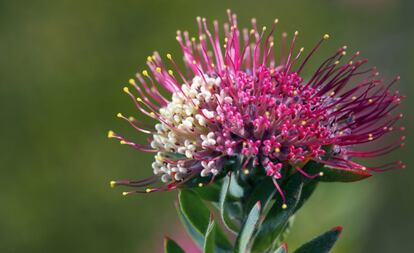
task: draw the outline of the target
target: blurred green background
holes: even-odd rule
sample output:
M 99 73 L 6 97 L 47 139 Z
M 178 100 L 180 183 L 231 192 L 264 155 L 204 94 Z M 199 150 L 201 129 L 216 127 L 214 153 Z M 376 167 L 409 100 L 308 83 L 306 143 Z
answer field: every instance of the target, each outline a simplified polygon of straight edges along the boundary
M 323 185 L 299 215 L 289 241 L 292 249 L 315 235 L 336 225 L 345 226 L 343 235 L 333 252 L 337 253 L 382 252 L 414 252 L 413 231 L 414 197 L 412 143 L 413 115 L 409 108 L 413 106 L 414 30 L 412 26 L 413 1 L 389 0 L 233 1 L 103 1 L 1 1 L 0 2 L 0 110 L 1 114 L 0 185 L 0 252 L 157 252 L 164 233 L 175 237 L 180 229 L 174 209 L 176 192 L 128 197 L 122 197 L 119 190 L 111 190 L 108 185 L 109 180 L 124 178 L 138 179 L 150 175 L 151 155 L 139 153 L 106 138 L 107 130 L 114 129 L 133 137 L 140 139 L 126 124 L 115 117 L 117 112 L 139 116 L 130 101 L 121 90 L 129 78 L 145 67 L 146 56 L 158 49 L 163 55 L 169 52 L 177 55 L 180 51 L 174 38 L 176 29 L 195 31 L 195 17 L 199 15 L 224 21 L 227 7 L 238 13 L 240 23 L 246 25 L 251 17 L 256 17 L 260 25 L 270 24 L 276 16 L 281 20 L 280 27 L 287 32 L 300 31 L 298 43 L 309 49 L 325 33 L 330 33 L 332 38 L 319 52 L 319 57 L 323 57 L 345 43 L 352 52 L 358 50 L 379 68 L 386 81 L 399 73 L 402 77 L 398 88 L 409 97 L 403 104 L 408 142 L 406 147 L 391 156 L 405 161 L 408 165 L 406 170 L 380 174 L 360 183 Z

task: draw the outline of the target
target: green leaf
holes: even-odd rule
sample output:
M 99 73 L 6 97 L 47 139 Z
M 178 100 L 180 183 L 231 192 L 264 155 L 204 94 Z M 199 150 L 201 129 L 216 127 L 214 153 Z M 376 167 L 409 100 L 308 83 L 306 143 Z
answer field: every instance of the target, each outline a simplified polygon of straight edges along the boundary
M 164 252 L 167 253 L 185 253 L 185 252 L 176 242 L 171 239 L 167 237 L 165 237 L 164 240 Z
M 306 176 L 302 175 L 304 184 L 302 190 L 301 196 L 294 212 L 298 211 L 314 192 L 318 184 L 319 180 L 317 180 L 321 177 L 318 177 L 314 179 L 307 178 Z M 324 165 L 325 164 L 318 163 L 312 160 L 308 162 L 303 166 L 303 170 L 310 174 L 318 174 L 323 171 Z
M 286 243 L 283 243 L 280 247 L 273 252 L 274 253 L 288 253 L 288 247 Z
M 251 251 L 248 251 L 249 242 L 250 242 L 254 232 L 258 225 L 260 216 L 261 206 L 260 202 L 257 202 L 256 204 L 251 210 L 246 220 L 242 226 L 241 231 L 238 237 L 237 237 L 235 245 L 236 253 L 246 253 Z
M 331 249 L 339 237 L 342 230 L 342 227 L 336 227 L 331 230 L 315 238 L 302 246 L 293 253 L 328 253 Z
M 288 235 L 289 235 L 294 223 L 295 217 L 294 215 L 290 217 L 287 223 L 283 229 L 280 235 L 279 236 L 279 242 L 284 241 L 286 238 L 287 240 Z
M 265 177 L 261 182 L 257 184 L 257 185 L 249 196 L 246 202 L 245 207 L 245 213 L 246 213 L 251 210 L 255 204 L 259 201 L 261 203 L 262 209 L 265 209 L 265 207 L 271 199 L 272 199 L 276 192 L 276 189 L 271 177 Z
M 318 181 L 316 180 L 311 180 L 308 182 L 303 184 L 305 185 L 303 186 L 301 196 L 297 205 L 296 206 L 294 213 L 296 213 L 310 197 L 312 195 L 316 188 L 318 184 Z
M 199 234 L 204 235 L 207 229 L 209 222 L 210 211 L 205 205 L 197 194 L 189 190 L 181 190 L 178 195 L 180 208 L 183 214 L 194 228 Z
M 220 194 L 220 212 L 221 218 L 223 222 L 227 229 L 235 234 L 236 234 L 239 229 L 239 228 L 233 221 L 230 216 L 230 211 L 229 209 L 231 208 L 230 204 L 227 200 L 229 196 L 230 192 L 229 191 L 231 183 L 231 182 L 235 180 L 235 179 L 228 176 L 228 177 L 224 178 L 223 184 L 222 187 Z
M 206 206 L 199 196 L 195 192 L 188 190 L 181 190 L 178 195 L 179 201 L 179 216 L 181 220 L 187 231 L 196 243 L 202 248 L 204 247 L 204 236 L 208 228 L 210 219 L 210 210 Z M 215 233 L 217 247 L 216 252 L 231 252 L 232 247 L 230 243 L 222 230 L 218 227 L 214 230 L 216 230 L 216 235 Z
M 229 241 L 223 230 L 218 226 L 217 225 L 215 229 L 216 231 L 215 235 L 216 247 L 216 252 L 230 253 L 233 252 L 233 247 L 231 243 Z
M 221 183 L 217 182 L 203 187 L 194 187 L 192 190 L 196 192 L 201 198 L 207 201 L 214 202 L 219 202 L 220 191 L 221 187 Z
M 235 172 L 233 173 L 232 173 L 230 177 L 232 178 L 230 180 L 231 182 L 229 186 L 229 194 L 235 198 L 241 198 L 244 196 L 245 192 L 246 189 L 238 183 L 237 176 L 236 174 L 239 172 Z
M 203 177 L 199 176 L 195 176 L 182 184 L 181 189 L 194 189 L 200 186 L 201 185 L 203 186 L 209 184 L 211 181 L 212 177 L 210 176 Z
M 205 236 L 204 247 L 203 252 L 206 253 L 214 253 L 215 247 L 215 241 L 216 229 L 216 225 L 212 215 L 211 214 L 210 221 Z
M 322 170 L 324 176 L 318 177 L 319 182 L 320 181 L 327 182 L 353 182 L 362 180 L 372 176 L 373 175 L 369 173 L 364 171 L 358 170 L 346 169 L 342 169 L 324 166 Z
M 365 179 L 373 175 L 365 171 L 352 169 L 335 168 L 318 163 L 314 161 L 309 161 L 304 167 L 303 169 L 310 174 L 317 174 L 322 172 L 324 175 L 317 177 L 317 181 L 328 182 L 353 182 Z
M 196 176 L 183 183 L 181 186 L 182 189 L 192 189 L 192 190 L 200 186 L 210 186 L 213 179 L 213 175 L 205 176 L 197 175 L 199 176 Z M 218 182 L 222 178 L 227 176 L 228 171 L 230 168 L 225 166 L 218 174 L 214 176 L 214 181 Z
M 190 222 L 186 216 L 183 213 L 180 207 L 177 207 L 178 216 L 180 220 L 187 232 L 196 244 L 201 248 L 203 248 L 204 239 L 203 237 L 195 228 Z
M 286 198 L 286 208 L 283 208 L 281 198 L 276 201 L 267 214 L 263 222 L 257 231 L 254 243 L 253 242 L 252 252 L 257 252 L 259 253 L 264 252 L 276 241 L 278 237 L 285 227 L 291 215 L 293 214 L 300 199 L 303 185 L 303 177 L 300 173 L 296 173 L 291 176 L 286 184 L 282 187 L 284 191 Z

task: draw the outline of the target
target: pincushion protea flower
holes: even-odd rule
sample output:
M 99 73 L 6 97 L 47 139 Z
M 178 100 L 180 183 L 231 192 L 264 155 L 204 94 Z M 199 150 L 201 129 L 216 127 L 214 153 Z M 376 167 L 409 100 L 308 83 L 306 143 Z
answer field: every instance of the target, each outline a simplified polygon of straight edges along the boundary
M 224 24 L 224 39 L 220 38 L 218 21 L 214 21 L 212 32 L 204 18 L 197 18 L 199 36 L 190 38 L 188 32 L 177 32 L 177 40 L 182 50 L 185 69 L 180 70 L 171 54 L 167 54 L 168 63 L 164 63 L 157 51 L 146 60 L 150 71 L 145 70 L 129 81 L 134 91 L 125 86 L 124 90 L 131 98 L 140 112 L 158 122 L 153 129 L 145 127 L 141 120 L 119 114 L 117 116 L 127 121 L 137 130 L 149 135 L 149 144 L 135 143 L 110 130 L 108 137 L 115 138 L 137 150 L 156 153 L 152 167 L 154 176 L 140 181 L 112 181 L 110 185 L 126 185 L 143 189 L 124 193 L 165 191 L 182 186 L 196 178 L 206 178 L 209 183 L 226 170 L 226 165 L 237 157 L 240 163 L 237 169 L 247 174 L 254 170 L 261 170 L 271 178 L 283 199 L 284 194 L 278 183 L 284 176 L 284 168 L 290 168 L 310 178 L 324 175 L 323 173 L 309 174 L 301 168 L 311 160 L 339 169 L 356 171 L 368 175 L 373 171 L 382 171 L 405 166 L 400 161 L 375 167 L 367 167 L 356 162 L 352 158 L 365 157 L 375 158 L 388 153 L 402 145 L 403 137 L 389 145 L 377 144 L 374 150 L 358 151 L 369 146 L 364 144 L 381 140 L 385 134 L 403 129 L 394 125 L 403 115 L 392 115 L 403 97 L 391 89 L 399 77 L 386 84 L 378 76 L 378 72 L 373 68 L 365 68 L 366 59 L 358 59 L 359 51 L 346 59 L 346 46 L 340 48 L 317 68 L 310 77 L 305 79 L 302 72 L 306 64 L 329 35 L 324 35 L 312 50 L 303 57 L 304 49 L 295 49 L 295 43 L 298 33 L 294 33 L 290 46 L 286 47 L 286 33 L 282 33 L 280 59 L 276 61 L 274 33 L 278 20 L 274 22 L 268 33 L 266 27 L 259 29 L 254 18 L 251 29 L 239 29 L 236 16 L 228 11 L 228 23 Z M 159 187 L 149 187 L 159 179 L 164 183 Z

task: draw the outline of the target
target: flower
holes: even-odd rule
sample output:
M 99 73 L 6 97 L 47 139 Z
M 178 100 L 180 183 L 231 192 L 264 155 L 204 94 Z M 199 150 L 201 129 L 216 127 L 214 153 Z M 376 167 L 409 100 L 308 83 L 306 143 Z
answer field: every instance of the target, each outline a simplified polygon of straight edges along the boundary
M 393 125 L 403 116 L 393 114 L 403 97 L 391 89 L 399 77 L 386 84 L 379 77 L 375 68 L 365 68 L 367 59 L 358 59 L 359 51 L 346 60 L 346 46 L 340 48 L 320 65 L 309 78 L 304 79 L 302 72 L 306 64 L 329 35 L 325 34 L 311 51 L 300 60 L 304 50 L 294 48 L 298 32 L 294 33 L 290 46 L 286 49 L 287 34 L 282 33 L 280 59 L 275 61 L 274 33 L 278 20 L 274 22 L 268 34 L 265 27 L 259 30 L 253 18 L 251 30 L 238 28 L 236 15 L 228 11 L 229 23 L 224 24 L 224 40 L 219 38 L 219 22 L 213 21 L 213 31 L 209 30 L 206 19 L 198 17 L 198 38 L 190 37 L 188 32 L 178 31 L 176 38 L 183 52 L 185 71 L 180 70 L 171 54 L 167 54 L 168 64 L 164 63 L 160 55 L 156 52 L 146 60 L 150 71 L 145 70 L 129 81 L 134 88 L 134 92 L 125 86 L 124 91 L 131 97 L 139 111 L 158 122 L 153 130 L 146 128 L 140 120 L 117 114 L 137 130 L 150 136 L 149 144 L 137 144 L 110 130 L 108 137 L 120 140 L 122 144 L 129 145 L 138 150 L 156 153 L 152 167 L 154 176 L 140 181 L 112 181 L 111 186 L 124 185 L 147 188 L 160 178 L 164 184 L 160 187 L 124 193 L 164 191 L 179 187 L 195 177 L 205 177 L 213 181 L 225 168 L 228 161 L 237 156 L 241 161 L 239 168 L 247 174 L 251 170 L 264 170 L 265 174 L 273 178 L 275 185 L 283 197 L 283 191 L 279 188 L 278 180 L 283 178 L 282 167 L 290 166 L 312 179 L 323 174 L 310 175 L 301 169 L 303 165 L 311 160 L 333 167 L 345 170 L 382 171 L 403 166 L 400 161 L 376 167 L 367 167 L 356 162 L 352 158 L 365 157 L 377 157 L 388 153 L 402 145 L 403 137 L 388 145 L 377 144 L 378 148 L 371 150 L 363 150 L 370 147 L 363 144 L 382 140 L 384 135 L 404 129 Z

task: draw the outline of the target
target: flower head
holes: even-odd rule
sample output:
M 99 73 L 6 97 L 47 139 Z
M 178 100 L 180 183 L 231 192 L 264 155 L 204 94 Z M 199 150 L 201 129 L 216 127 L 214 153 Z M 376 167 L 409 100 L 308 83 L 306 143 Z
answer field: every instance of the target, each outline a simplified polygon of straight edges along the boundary
M 310 175 L 301 169 L 307 161 L 312 160 L 343 170 L 380 171 L 403 166 L 400 162 L 374 167 L 367 167 L 351 160 L 356 157 L 377 157 L 402 146 L 403 136 L 393 144 L 380 146 L 373 150 L 360 151 L 359 145 L 376 141 L 388 133 L 404 129 L 393 126 L 403 116 L 391 114 L 403 97 L 390 89 L 399 78 L 384 84 L 375 68 L 364 68 L 367 60 L 358 58 L 359 52 L 346 59 L 346 46 L 340 48 L 317 68 L 310 77 L 305 79 L 302 72 L 306 64 L 329 35 L 324 35 L 312 50 L 304 56 L 304 48 L 296 49 L 294 45 L 299 32 L 294 33 L 290 45 L 286 48 L 287 34 L 282 33 L 280 59 L 275 59 L 275 43 L 273 35 L 278 21 L 274 22 L 268 33 L 266 27 L 259 29 L 252 18 L 252 29 L 239 29 L 235 15 L 228 11 L 229 23 L 224 24 L 224 41 L 219 34 L 219 24 L 215 20 L 211 31 L 205 18 L 197 18 L 199 31 L 197 37 L 192 37 L 186 32 L 178 31 L 176 38 L 182 50 L 185 69 L 181 70 L 177 67 L 176 60 L 168 53 L 166 64 L 157 52 L 147 60 L 149 71 L 145 70 L 129 81 L 135 90 L 123 89 L 131 98 L 140 112 L 158 122 L 154 130 L 146 128 L 141 121 L 118 114 L 137 130 L 150 136 L 149 144 L 137 144 L 111 131 L 108 136 L 142 151 L 155 152 L 155 160 L 152 165 L 154 176 L 140 181 L 113 181 L 112 185 L 123 185 L 146 187 L 160 178 L 164 186 L 134 192 L 151 192 L 176 188 L 195 178 L 205 177 L 211 181 L 226 169 L 227 163 L 237 157 L 241 163 L 238 168 L 247 174 L 251 170 L 260 170 L 274 179 L 275 185 L 284 176 L 282 168 L 291 167 L 311 178 L 319 175 Z

